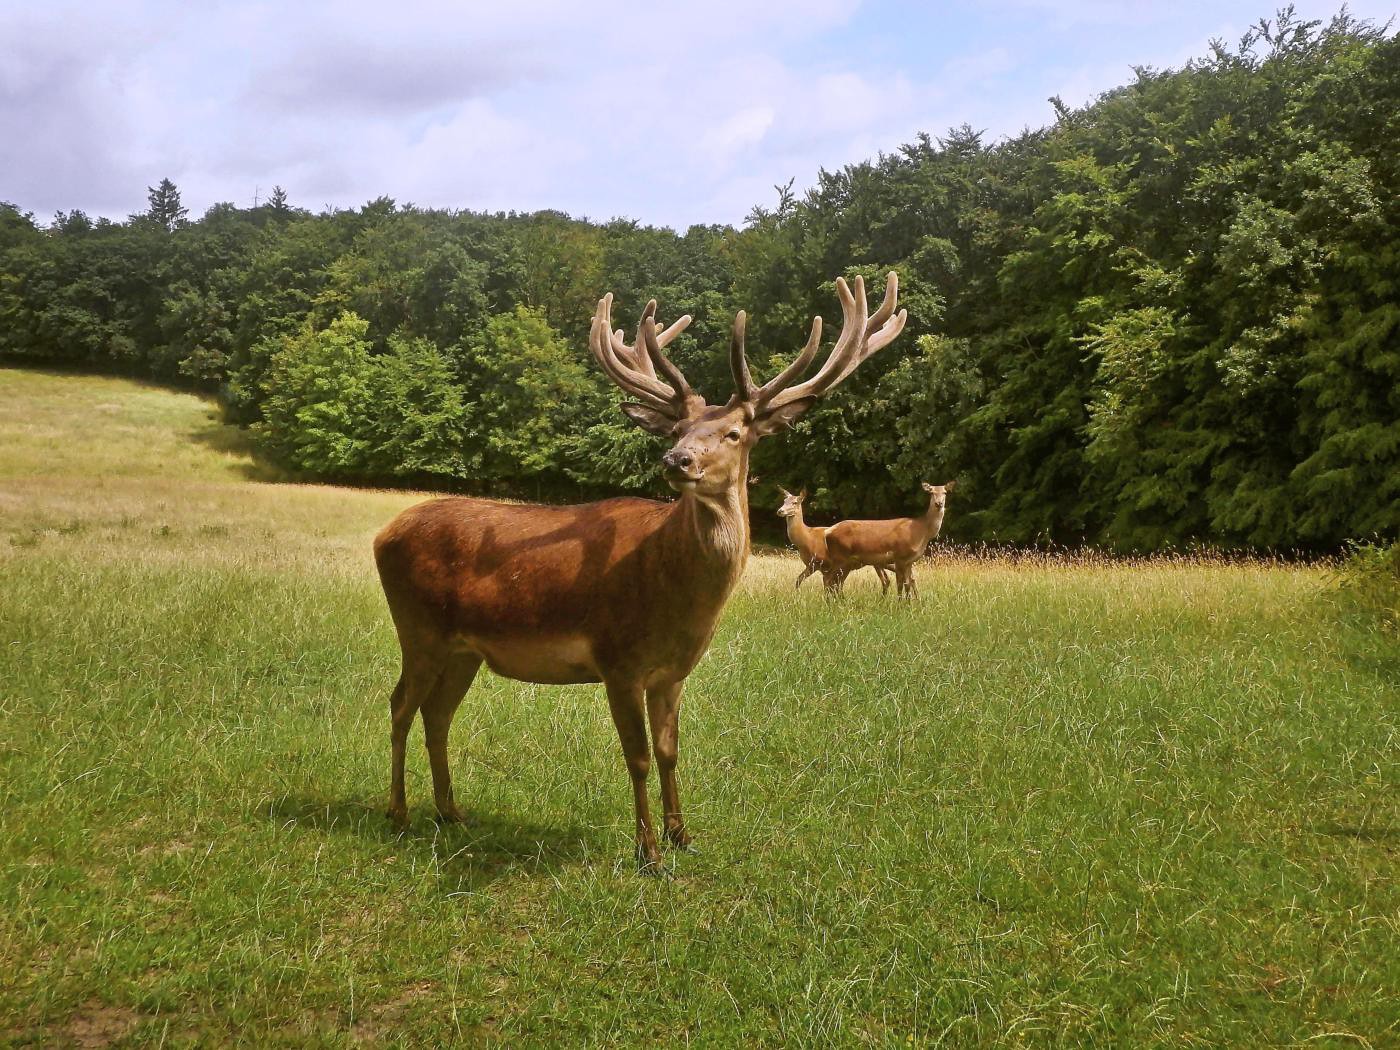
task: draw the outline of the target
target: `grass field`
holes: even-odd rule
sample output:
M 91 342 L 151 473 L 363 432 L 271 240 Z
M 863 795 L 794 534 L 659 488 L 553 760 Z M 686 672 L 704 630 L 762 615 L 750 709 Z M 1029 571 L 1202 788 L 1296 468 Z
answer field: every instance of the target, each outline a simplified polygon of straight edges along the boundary
M 417 496 L 276 483 L 202 399 L 123 381 L 0 369 L 0 1045 L 558 1045 L 663 1042 L 709 1045 L 1396 1045 L 1400 1040 L 1400 731 L 1400 658 L 1393 639 L 1338 616 L 1323 568 L 1184 560 L 1134 563 L 942 558 L 920 569 L 921 600 L 909 607 L 881 600 L 872 574 L 832 606 L 812 583 L 794 598 L 795 558 L 756 557 L 688 691 L 682 718 L 682 790 L 700 854 L 675 856 L 670 882 L 633 874 L 629 788 L 605 703 L 597 687 L 531 687 L 482 674 L 458 716 L 451 749 L 469 827 L 435 824 L 420 730 L 410 743 L 410 829 L 396 834 L 383 818 L 389 762 L 387 702 L 398 654 L 368 553 L 373 531 Z

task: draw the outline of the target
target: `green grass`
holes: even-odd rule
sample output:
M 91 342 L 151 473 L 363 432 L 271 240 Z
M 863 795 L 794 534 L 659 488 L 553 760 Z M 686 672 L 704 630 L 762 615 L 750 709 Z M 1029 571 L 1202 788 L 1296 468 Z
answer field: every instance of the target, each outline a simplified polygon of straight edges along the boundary
M 0 1043 L 45 1045 L 694 1043 L 704 1045 L 1394 1045 L 1400 1037 L 1399 791 L 1400 654 L 1392 637 L 1337 615 L 1323 569 L 1265 564 L 941 559 L 919 570 L 922 599 L 911 607 L 881 601 L 870 573 L 833 606 L 810 584 L 793 599 L 794 558 L 756 557 L 707 657 L 689 680 L 682 718 L 682 792 L 701 853 L 674 857 L 674 881 L 641 880 L 632 871 L 630 798 L 619 750 L 599 689 L 533 687 L 482 675 L 458 715 L 451 749 L 469 827 L 435 824 L 420 732 L 410 746 L 411 828 L 395 834 L 383 819 L 388 770 L 387 696 L 396 674 L 396 647 L 368 557 L 368 537 L 413 495 L 255 482 L 256 466 L 200 399 L 111 380 L 0 371 L 0 973 Z

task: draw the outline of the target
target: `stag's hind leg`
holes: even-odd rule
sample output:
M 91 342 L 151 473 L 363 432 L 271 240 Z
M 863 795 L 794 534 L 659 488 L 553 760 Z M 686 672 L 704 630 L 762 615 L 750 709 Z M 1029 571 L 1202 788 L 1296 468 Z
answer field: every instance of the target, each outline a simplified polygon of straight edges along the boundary
M 455 802 L 447 750 L 447 743 L 452 719 L 481 665 L 483 658 L 473 653 L 457 653 L 448 658 L 434 688 L 421 705 L 426 745 L 431 769 L 436 807 L 443 821 L 465 822 L 465 816 Z
M 408 822 L 405 786 L 405 759 L 407 738 L 415 716 L 423 703 L 436 686 L 443 669 L 442 660 L 411 652 L 405 647 L 401 675 L 390 699 L 391 727 L 391 782 L 388 818 L 401 827 Z
M 652 744 L 658 768 L 663 806 L 664 836 L 677 849 L 688 850 L 693 840 L 684 827 L 675 773 L 678 760 L 678 719 L 683 680 L 647 690 L 647 707 L 651 730 Z

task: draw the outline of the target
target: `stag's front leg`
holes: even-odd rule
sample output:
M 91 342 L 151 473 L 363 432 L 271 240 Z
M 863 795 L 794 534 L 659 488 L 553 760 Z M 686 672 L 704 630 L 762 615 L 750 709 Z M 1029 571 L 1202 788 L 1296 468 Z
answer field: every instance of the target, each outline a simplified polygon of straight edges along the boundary
M 635 682 L 605 682 L 611 712 L 620 740 L 633 789 L 636 820 L 636 853 L 639 871 L 644 874 L 660 874 L 664 869 L 651 822 L 647 792 L 647 779 L 650 765 L 643 688 Z
M 675 773 L 678 757 L 678 717 L 683 680 L 647 690 L 647 704 L 654 752 L 658 766 L 663 806 L 664 836 L 677 849 L 688 850 L 693 840 L 684 827 Z

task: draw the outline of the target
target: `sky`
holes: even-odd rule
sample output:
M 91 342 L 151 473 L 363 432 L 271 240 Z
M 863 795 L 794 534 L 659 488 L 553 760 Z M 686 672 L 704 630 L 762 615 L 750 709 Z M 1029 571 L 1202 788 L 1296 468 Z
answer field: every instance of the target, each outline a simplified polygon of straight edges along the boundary
M 425 207 L 526 211 L 553 208 L 598 221 L 620 216 L 681 229 L 693 223 L 741 223 L 754 204 L 773 205 L 778 184 L 810 187 L 819 173 L 896 150 L 919 135 L 969 123 L 992 141 L 1053 120 L 1050 95 L 1078 105 L 1133 78 L 1133 67 L 1174 68 L 1204 54 L 1215 37 L 1233 44 L 1257 19 L 1274 15 L 1272 2 L 1227 0 L 984 0 L 978 3 L 805 0 L 710 0 L 704 3 L 531 0 L 503 2 L 262 2 L 0 0 L 0 197 L 46 221 L 59 209 L 119 219 L 145 208 L 148 187 L 171 177 L 193 217 L 220 200 L 249 206 L 280 184 L 296 207 L 355 207 L 381 195 Z M 1382 23 L 1395 17 L 1400 0 L 1352 0 L 1350 13 Z M 1296 0 L 1300 17 L 1329 19 L 1341 4 Z

